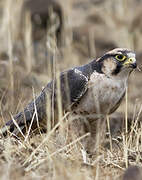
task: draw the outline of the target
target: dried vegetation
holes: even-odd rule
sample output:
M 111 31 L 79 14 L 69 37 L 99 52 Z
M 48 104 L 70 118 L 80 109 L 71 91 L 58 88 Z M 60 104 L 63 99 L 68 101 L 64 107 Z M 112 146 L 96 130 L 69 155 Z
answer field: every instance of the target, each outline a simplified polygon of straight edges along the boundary
M 24 107 L 34 95 L 39 93 L 42 87 L 48 83 L 54 75 L 55 70 L 58 72 L 70 67 L 86 63 L 92 58 L 100 56 L 105 52 L 115 47 L 125 47 L 133 49 L 136 53 L 139 66 L 141 70 L 142 46 L 142 25 L 141 20 L 142 4 L 142 0 L 120 0 L 116 1 L 112 0 L 72 0 L 68 1 L 64 0 L 54 2 L 50 0 L 40 0 L 45 3 L 43 8 L 42 4 L 36 5 L 36 0 L 32 5 L 27 3 L 23 6 L 24 0 L 1 0 L 0 3 L 0 96 L 0 120 L 1 124 L 7 121 L 11 115 L 16 113 L 23 109 Z M 107 133 L 103 144 L 99 144 L 92 155 L 88 156 L 83 149 L 82 143 L 90 134 L 81 135 L 81 137 L 76 137 L 73 131 L 67 128 L 66 121 L 64 128 L 60 130 L 55 128 L 46 134 L 39 134 L 32 137 L 26 136 L 23 141 L 23 138 L 17 139 L 10 137 L 0 139 L 0 179 L 71 179 L 69 180 L 78 179 L 82 180 L 91 179 L 122 179 L 122 175 L 126 167 L 130 165 L 142 165 L 142 126 L 141 122 L 142 116 L 142 95 L 141 72 L 135 71 L 130 79 L 129 84 L 127 97 L 119 109 L 110 118 L 110 128 L 112 136 L 112 142 L 109 138 L 109 133 Z M 61 126 L 60 120 L 56 127 Z M 32 17 L 30 16 L 29 9 L 32 13 Z

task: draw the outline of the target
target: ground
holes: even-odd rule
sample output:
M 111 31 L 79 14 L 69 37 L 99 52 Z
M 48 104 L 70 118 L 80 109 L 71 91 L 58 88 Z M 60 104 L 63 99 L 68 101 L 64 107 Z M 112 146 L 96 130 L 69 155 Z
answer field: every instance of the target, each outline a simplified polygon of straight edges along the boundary
M 141 156 L 142 148 L 141 120 L 142 102 L 142 86 L 141 81 L 142 75 L 140 71 L 142 62 L 142 30 L 141 16 L 142 4 L 141 0 L 134 1 L 130 0 L 121 1 L 106 0 L 77 0 L 79 1 L 70 0 L 68 3 L 64 0 L 57 2 L 62 13 L 62 27 L 59 19 L 60 13 L 52 8 L 52 4 L 50 0 L 51 8 L 48 18 L 49 23 L 46 30 L 47 34 L 45 37 L 41 21 L 37 15 L 36 17 L 37 25 L 40 21 L 40 26 L 36 25 L 34 30 L 30 30 L 34 27 L 30 23 L 29 15 L 25 15 L 21 10 L 23 1 L 13 0 L 1 0 L 0 3 L 0 98 L 0 116 L 1 124 L 9 120 L 11 116 L 22 110 L 34 95 L 38 94 L 45 85 L 52 79 L 53 74 L 52 67 L 55 71 L 59 72 L 74 66 L 80 65 L 88 62 L 92 59 L 103 55 L 103 53 L 116 47 L 125 47 L 134 50 L 136 53 L 139 70 L 134 71 L 129 81 L 128 92 L 123 102 L 120 107 L 110 118 L 110 127 L 112 138 L 112 148 L 108 129 L 104 141 L 92 155 L 88 156 L 82 148 L 81 142 L 87 138 L 88 134 L 80 137 L 74 137 L 71 139 L 73 133 L 65 127 L 63 131 L 59 129 L 54 129 L 46 134 L 39 134 L 32 137 L 27 136 L 24 138 L 16 139 L 9 137 L 0 139 L 0 177 L 4 179 L 79 179 L 97 179 L 101 180 L 106 179 L 122 179 L 122 175 L 128 165 L 142 165 L 142 160 Z M 56 42 L 57 35 L 56 32 L 59 26 L 61 33 L 58 40 L 58 46 Z M 61 127 L 59 122 L 56 127 Z M 31 35 L 36 32 L 35 36 Z

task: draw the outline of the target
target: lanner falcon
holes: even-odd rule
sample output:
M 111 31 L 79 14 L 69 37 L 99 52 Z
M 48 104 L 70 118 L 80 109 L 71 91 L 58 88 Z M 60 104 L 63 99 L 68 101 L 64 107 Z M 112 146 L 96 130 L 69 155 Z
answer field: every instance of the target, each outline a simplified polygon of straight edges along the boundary
M 1 134 L 6 135 L 8 131 L 15 135 L 19 135 L 19 128 L 21 129 L 21 132 L 25 132 L 28 127 L 32 125 L 32 129 L 41 126 L 46 122 L 47 123 L 49 119 L 53 122 L 57 123 L 59 119 L 59 113 L 58 106 L 64 112 L 70 111 L 76 114 L 80 114 L 87 115 L 93 114 L 93 116 L 105 116 L 114 112 L 119 106 L 125 94 L 129 75 L 137 66 L 136 63 L 135 53 L 127 49 L 117 48 L 108 52 L 101 57 L 92 61 L 89 63 L 82 66 L 76 67 L 73 68 L 61 73 L 59 77 L 47 84 L 47 86 L 42 90 L 40 94 L 36 99 L 32 101 L 25 107 L 24 112 L 21 112 L 14 116 L 13 119 L 7 122 L 4 127 L 1 128 Z M 20 127 L 17 129 L 17 124 Z

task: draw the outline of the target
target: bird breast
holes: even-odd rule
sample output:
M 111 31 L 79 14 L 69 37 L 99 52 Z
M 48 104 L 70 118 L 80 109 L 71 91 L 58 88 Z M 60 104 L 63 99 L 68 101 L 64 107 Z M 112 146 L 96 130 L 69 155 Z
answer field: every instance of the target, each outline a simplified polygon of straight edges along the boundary
M 126 81 L 121 79 L 117 80 L 114 78 L 110 78 L 108 77 L 104 74 L 100 74 L 96 72 L 94 72 L 91 76 L 89 81 L 88 84 L 88 89 L 86 93 L 81 99 L 75 111 L 79 113 L 80 112 L 89 114 L 92 113 L 100 114 L 104 115 L 109 114 L 116 110 L 124 96 L 126 88 Z

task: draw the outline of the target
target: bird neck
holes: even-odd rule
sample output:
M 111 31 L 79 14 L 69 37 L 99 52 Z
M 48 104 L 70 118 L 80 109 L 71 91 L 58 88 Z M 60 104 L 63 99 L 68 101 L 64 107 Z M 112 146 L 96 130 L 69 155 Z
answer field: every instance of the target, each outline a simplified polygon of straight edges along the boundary
M 126 69 L 121 69 L 121 70 L 117 75 L 113 75 L 112 77 L 117 80 L 121 80 L 122 82 L 122 80 L 127 83 L 127 82 L 132 71 L 132 69 L 128 68 Z
M 101 70 L 101 66 L 100 68 L 98 64 L 98 67 L 96 63 L 94 63 L 94 61 L 91 62 L 82 66 L 76 68 L 79 70 L 89 79 L 93 72 L 96 71 L 100 73 L 102 73 Z

